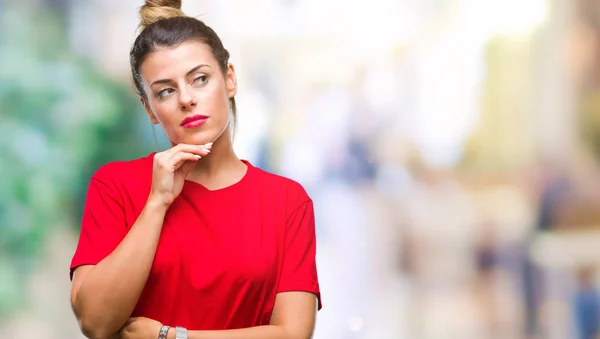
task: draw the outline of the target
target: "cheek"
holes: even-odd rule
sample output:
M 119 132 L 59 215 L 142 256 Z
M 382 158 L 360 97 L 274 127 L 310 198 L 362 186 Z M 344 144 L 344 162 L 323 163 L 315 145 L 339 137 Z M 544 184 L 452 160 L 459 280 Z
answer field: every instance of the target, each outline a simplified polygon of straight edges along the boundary
M 229 101 L 227 90 L 225 86 L 225 82 L 221 78 L 220 81 L 215 81 L 210 84 L 207 93 L 207 99 L 211 101 L 211 105 L 217 105 L 221 107 L 228 104 L 228 99 Z
M 176 100 L 165 100 L 154 104 L 153 112 L 160 125 L 161 125 L 164 131 L 172 137 L 171 133 L 179 124 L 181 119 L 181 115 L 179 114 L 177 102 Z

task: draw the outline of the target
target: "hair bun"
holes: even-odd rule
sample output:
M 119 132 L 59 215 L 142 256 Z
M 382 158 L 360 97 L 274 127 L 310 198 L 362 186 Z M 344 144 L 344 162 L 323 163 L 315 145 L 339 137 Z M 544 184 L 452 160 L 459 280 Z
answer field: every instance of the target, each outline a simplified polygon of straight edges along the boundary
M 140 22 L 140 26 L 144 28 L 159 20 L 164 19 L 175 17 L 180 17 L 185 15 L 181 10 L 182 2 L 181 0 L 146 0 L 144 5 L 140 8 L 139 12 L 141 21 Z

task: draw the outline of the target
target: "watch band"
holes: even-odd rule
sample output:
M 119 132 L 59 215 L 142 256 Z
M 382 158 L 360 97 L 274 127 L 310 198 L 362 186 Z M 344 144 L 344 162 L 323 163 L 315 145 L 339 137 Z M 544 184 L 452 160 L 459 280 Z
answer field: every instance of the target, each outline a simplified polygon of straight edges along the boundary
M 161 326 L 159 333 L 158 339 L 166 339 L 168 334 L 168 330 L 170 329 L 170 326 Z
M 188 339 L 188 332 L 186 328 L 180 327 L 176 327 L 176 339 Z

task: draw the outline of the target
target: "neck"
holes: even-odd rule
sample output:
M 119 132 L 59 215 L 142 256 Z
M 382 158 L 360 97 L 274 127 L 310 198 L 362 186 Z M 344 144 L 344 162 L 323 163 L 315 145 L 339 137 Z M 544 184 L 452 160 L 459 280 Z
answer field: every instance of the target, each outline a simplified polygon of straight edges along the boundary
M 201 183 L 206 184 L 216 180 L 221 181 L 225 178 L 230 177 L 231 173 L 234 173 L 245 167 L 235 153 L 231 142 L 230 133 L 226 132 L 214 142 L 210 154 L 209 154 L 198 161 L 196 166 L 188 176 L 187 179 Z

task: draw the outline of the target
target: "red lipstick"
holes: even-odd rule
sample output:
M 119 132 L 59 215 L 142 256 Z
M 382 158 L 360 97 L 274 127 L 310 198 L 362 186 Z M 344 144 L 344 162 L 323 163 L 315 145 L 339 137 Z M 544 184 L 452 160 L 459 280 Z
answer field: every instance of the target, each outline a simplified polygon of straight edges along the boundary
M 193 128 L 198 127 L 202 125 L 207 121 L 208 117 L 209 116 L 201 115 L 192 115 L 194 116 L 190 116 L 183 119 L 180 125 L 181 126 L 185 128 Z

